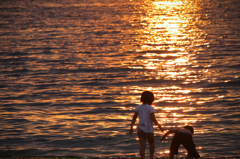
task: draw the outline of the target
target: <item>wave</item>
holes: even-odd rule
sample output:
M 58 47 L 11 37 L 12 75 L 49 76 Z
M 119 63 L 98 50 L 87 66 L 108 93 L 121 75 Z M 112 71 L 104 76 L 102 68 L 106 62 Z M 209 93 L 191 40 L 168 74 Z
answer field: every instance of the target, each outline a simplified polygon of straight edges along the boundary
M 0 156 L 0 159 L 59 159 L 57 158 L 62 159 L 140 159 L 140 157 L 136 157 L 135 155 L 127 156 L 115 156 L 101 157 L 95 156 L 97 157 L 88 157 L 82 156 L 84 157 L 74 156 L 40 156 L 42 155 L 36 156 L 30 156 L 28 155 L 24 156 L 20 156 L 4 155 L 4 156 Z M 240 156 L 211 156 L 207 155 L 206 157 L 200 157 L 203 159 L 240 159 Z M 42 153 L 37 150 L 34 149 L 30 150 L 25 150 L 21 152 L 24 153 L 29 153 L 29 151 L 31 151 L 37 153 Z M 164 157 L 154 157 L 157 159 L 168 159 L 170 158 L 166 155 L 162 156 Z M 9 151 L 9 154 L 14 154 L 19 153 L 16 151 Z M 184 156 L 183 156 L 179 156 L 177 157 L 184 158 Z M 90 152 L 92 150 L 89 150 L 89 154 Z M 1 155 L 1 152 L 0 154 Z

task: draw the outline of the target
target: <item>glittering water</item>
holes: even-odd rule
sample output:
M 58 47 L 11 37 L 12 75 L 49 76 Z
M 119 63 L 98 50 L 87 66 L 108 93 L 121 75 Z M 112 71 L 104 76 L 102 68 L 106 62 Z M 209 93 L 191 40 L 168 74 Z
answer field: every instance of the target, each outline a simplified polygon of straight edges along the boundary
M 181 0 L 162 1 L 140 0 L 43 0 L 0 1 L 0 78 L 1 82 L 0 89 L 0 156 L 10 155 L 17 156 L 67 156 L 90 157 L 137 157 L 139 146 L 136 133 L 131 137 L 128 132 L 134 108 L 139 102 L 140 93 L 144 90 L 149 90 L 154 92 L 156 99 L 153 105 L 157 111 L 156 117 L 166 128 L 179 127 L 191 123 L 195 128 L 194 140 L 201 157 L 239 156 L 240 148 L 239 144 L 240 136 L 240 94 L 239 89 L 240 85 L 240 28 L 240 0 L 234 0 Z M 156 157 L 166 157 L 168 153 L 171 137 L 162 144 L 159 140 L 162 133 L 155 127 L 156 145 Z M 181 147 L 179 156 L 184 156 L 186 151 Z

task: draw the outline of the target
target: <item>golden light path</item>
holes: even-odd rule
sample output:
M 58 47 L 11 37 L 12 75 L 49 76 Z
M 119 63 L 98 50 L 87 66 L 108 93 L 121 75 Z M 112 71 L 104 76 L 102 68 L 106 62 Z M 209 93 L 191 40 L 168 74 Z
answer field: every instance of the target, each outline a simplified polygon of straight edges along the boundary
M 129 68 L 136 69 L 146 69 L 150 71 L 143 71 L 142 74 L 150 79 L 159 80 L 159 86 L 147 87 L 137 86 L 133 86 L 129 88 L 133 93 L 140 93 L 145 90 L 151 90 L 155 95 L 155 104 L 152 104 L 159 113 L 156 115 L 165 126 L 165 128 L 178 127 L 189 124 L 193 126 L 196 122 L 204 120 L 206 116 L 198 113 L 196 114 L 188 113 L 195 110 L 197 105 L 201 105 L 205 103 L 205 101 L 212 100 L 212 97 L 206 98 L 195 98 L 188 94 L 198 92 L 202 92 L 203 88 L 187 87 L 187 85 L 200 82 L 205 79 L 200 75 L 208 72 L 207 69 L 197 71 L 193 68 L 198 67 L 198 61 L 195 60 L 195 52 L 189 52 L 191 48 L 198 45 L 202 45 L 204 39 L 201 39 L 202 32 L 195 25 L 199 18 L 197 14 L 194 14 L 198 8 L 196 1 L 182 0 L 184 1 L 146 1 L 144 10 L 146 11 L 145 16 L 140 17 L 144 24 L 145 28 L 138 31 L 139 36 L 138 40 L 142 47 L 137 50 L 142 57 L 132 62 L 133 65 L 128 65 Z M 140 96 L 136 97 L 132 96 L 132 102 L 140 104 L 139 100 Z M 167 148 L 159 153 L 162 154 L 168 154 L 169 150 Z M 168 106 L 161 106 L 162 102 L 169 103 Z M 182 84 L 174 84 L 174 82 L 166 82 L 167 81 L 175 81 Z M 205 133 L 202 131 L 197 129 L 196 133 Z M 160 83 L 165 80 L 165 84 Z M 161 133 L 158 130 L 157 133 Z
M 202 106 L 207 101 L 215 100 L 211 97 L 193 97 L 189 94 L 202 92 L 204 88 L 194 87 L 189 87 L 188 85 L 197 83 L 207 79 L 208 69 L 209 66 L 204 66 L 204 69 L 200 69 L 196 70 L 195 68 L 200 66 L 195 58 L 196 54 L 191 48 L 201 45 L 208 45 L 208 43 L 204 43 L 204 39 L 201 37 L 205 34 L 198 28 L 194 25 L 199 21 L 199 15 L 195 14 L 199 10 L 197 1 L 190 1 L 186 0 L 184 1 L 145 1 L 145 5 L 142 9 L 147 12 L 141 18 L 142 24 L 144 28 L 138 31 L 139 38 L 137 40 L 142 46 L 137 50 L 142 57 L 132 61 L 132 65 L 127 64 L 129 68 L 142 70 L 144 69 L 150 71 L 142 71 L 142 74 L 150 79 L 159 81 L 159 85 L 150 87 L 136 86 L 132 86 L 128 89 L 133 93 L 140 93 L 144 90 L 149 90 L 154 92 L 156 98 L 154 106 L 156 110 L 162 110 L 157 115 L 168 128 L 177 126 L 182 126 L 188 124 L 192 125 L 197 122 L 205 119 L 207 115 L 188 113 L 197 109 L 196 105 Z M 131 98 L 132 102 L 140 104 L 139 97 L 132 96 Z M 169 103 L 167 107 L 161 107 L 161 102 Z M 168 125 L 173 123 L 175 125 Z M 197 133 L 203 133 L 203 131 Z

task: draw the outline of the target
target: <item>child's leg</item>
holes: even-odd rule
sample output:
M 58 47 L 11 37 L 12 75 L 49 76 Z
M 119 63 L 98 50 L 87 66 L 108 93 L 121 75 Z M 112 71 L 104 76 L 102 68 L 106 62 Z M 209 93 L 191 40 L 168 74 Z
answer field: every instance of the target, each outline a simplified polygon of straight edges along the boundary
M 149 135 L 147 139 L 148 139 L 150 152 L 150 159 L 153 159 L 154 155 L 155 147 L 154 138 L 154 134 L 150 134 L 152 135 Z
M 174 154 L 171 154 L 170 152 L 170 157 L 168 158 L 173 159 L 174 158 Z
M 140 153 L 141 159 L 145 159 L 145 152 L 146 142 L 146 138 L 142 137 L 144 136 L 139 136 L 140 148 Z
M 181 137 L 181 135 L 177 133 L 176 133 L 173 138 L 170 146 L 170 154 L 169 155 L 170 159 L 173 159 L 174 157 L 174 155 L 178 154 L 178 149 L 181 143 L 180 141 Z
M 187 136 L 184 138 L 184 142 L 181 144 L 187 149 L 188 153 L 188 159 L 193 158 L 199 158 L 200 156 L 196 149 L 195 145 L 193 141 L 192 136 Z
M 150 159 L 153 159 L 154 155 L 155 148 L 155 144 L 153 143 L 151 143 L 150 146 Z

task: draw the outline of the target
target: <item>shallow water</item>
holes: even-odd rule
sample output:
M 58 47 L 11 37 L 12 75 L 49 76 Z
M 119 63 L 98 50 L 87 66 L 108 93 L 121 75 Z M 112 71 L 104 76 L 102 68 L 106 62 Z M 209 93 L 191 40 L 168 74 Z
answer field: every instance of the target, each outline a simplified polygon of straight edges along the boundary
M 120 0 L 116 1 L 106 0 L 55 0 L 49 1 L 23 0 L 15 1 L 0 1 L 0 69 L 0 78 L 1 82 L 0 91 L 0 133 L 0 156 L 66 156 L 89 157 L 138 157 L 139 146 L 136 133 L 132 136 L 127 135 L 135 106 L 139 104 L 140 93 L 144 90 L 153 91 L 156 99 L 153 105 L 157 111 L 156 117 L 166 128 L 179 127 L 189 123 L 195 127 L 194 141 L 201 156 L 206 157 L 226 157 L 239 156 L 240 148 L 239 143 L 240 135 L 240 95 L 239 91 L 240 83 L 240 28 L 240 1 L 236 0 L 223 1 L 219 0 L 186 0 L 180 1 Z M 156 157 L 166 157 L 168 153 L 171 137 L 161 144 L 159 139 L 162 134 L 155 126 L 156 146 Z M 186 152 L 181 146 L 179 157 L 184 156 Z

